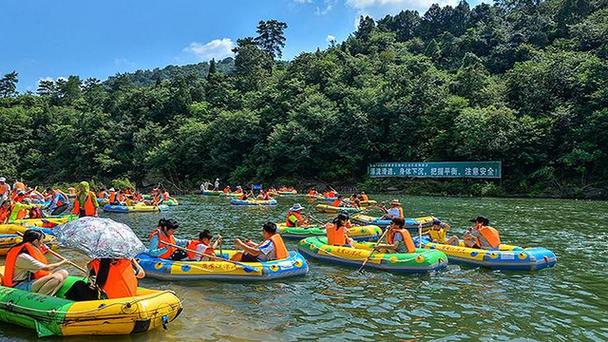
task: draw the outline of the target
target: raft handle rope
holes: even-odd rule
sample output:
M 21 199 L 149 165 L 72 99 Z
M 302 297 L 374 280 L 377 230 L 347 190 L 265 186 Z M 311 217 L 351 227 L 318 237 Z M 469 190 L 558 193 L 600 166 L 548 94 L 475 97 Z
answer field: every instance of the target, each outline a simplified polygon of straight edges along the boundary
M 160 292 L 153 295 L 140 298 L 127 302 L 117 302 L 106 305 L 107 304 L 103 304 L 96 308 L 87 310 L 77 311 L 59 311 L 54 309 L 48 310 L 39 309 L 27 307 L 16 304 L 13 302 L 0 302 L 0 307 L 4 307 L 9 310 L 13 308 L 21 309 L 25 311 L 30 311 L 43 313 L 47 313 L 51 312 L 65 315 L 70 314 L 70 315 L 91 313 L 96 311 L 100 311 L 108 308 L 113 306 L 122 305 L 132 305 L 140 302 L 141 301 L 152 299 L 169 293 L 175 295 L 175 292 L 170 290 L 164 290 Z M 178 299 L 180 306 L 184 302 L 176 296 Z M 78 303 L 78 301 L 72 301 L 72 303 Z M 49 297 L 59 298 L 60 297 L 48 296 Z

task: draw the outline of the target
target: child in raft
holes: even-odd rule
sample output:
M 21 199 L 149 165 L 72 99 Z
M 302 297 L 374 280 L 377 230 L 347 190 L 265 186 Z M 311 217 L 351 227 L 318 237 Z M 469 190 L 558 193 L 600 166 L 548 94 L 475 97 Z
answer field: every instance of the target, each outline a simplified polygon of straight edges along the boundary
M 215 250 L 222 241 L 222 237 L 223 236 L 219 235 L 217 240 L 212 244 L 211 243 L 212 236 L 209 230 L 205 230 L 201 232 L 200 231 L 198 240 L 193 239 L 189 243 L 187 247 L 188 251 L 187 250 L 188 259 L 186 260 L 205 261 L 211 260 L 211 258 L 205 256 L 215 256 Z
M 180 225 L 174 219 L 163 219 L 165 218 L 159 220 L 157 227 L 150 233 L 149 238 L 150 241 L 147 253 L 151 256 L 163 259 L 175 260 L 177 261 L 185 259 L 187 255 L 185 251 L 172 246 L 171 245 L 176 245 L 182 247 L 186 246 L 191 242 L 188 240 L 176 239 L 174 234 Z M 168 245 L 166 243 L 172 244 Z
M 289 254 L 281 237 L 277 232 L 277 227 L 275 223 L 271 222 L 266 222 L 262 228 L 262 233 L 264 240 L 261 244 L 257 244 L 250 240 L 244 242 L 239 239 L 235 239 L 235 247 L 244 250 L 235 254 L 231 259 L 232 261 L 255 262 L 277 260 L 288 258 Z

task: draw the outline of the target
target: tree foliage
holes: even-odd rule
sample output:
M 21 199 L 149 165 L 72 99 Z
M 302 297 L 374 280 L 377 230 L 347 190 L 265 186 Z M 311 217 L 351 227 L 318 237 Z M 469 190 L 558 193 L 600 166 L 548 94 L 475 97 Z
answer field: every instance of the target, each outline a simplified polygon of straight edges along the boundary
M 357 30 L 348 38 L 321 51 L 301 53 L 290 61 L 277 61 L 286 42 L 284 34 L 287 24 L 274 20 L 260 21 L 257 28 L 258 36 L 238 39 L 234 58 L 200 64 L 115 75 L 104 81 L 71 76 L 66 79 L 40 81 L 36 93 L 15 94 L 18 74 L 12 71 L 0 79 L 0 154 L 0 174 L 11 177 L 21 176 L 35 182 L 53 182 L 92 178 L 108 181 L 125 177 L 146 183 L 163 179 L 178 184 L 219 177 L 236 181 L 269 181 L 286 178 L 354 182 L 364 177 L 369 162 L 395 160 L 503 160 L 504 186 L 509 192 L 541 187 L 562 189 L 568 183 L 582 187 L 606 184 L 608 177 L 608 28 L 606 4 L 601 0 L 501 0 L 492 5 L 482 3 L 472 9 L 464 0 L 455 7 L 432 5 L 424 14 L 409 10 L 377 20 L 361 16 Z

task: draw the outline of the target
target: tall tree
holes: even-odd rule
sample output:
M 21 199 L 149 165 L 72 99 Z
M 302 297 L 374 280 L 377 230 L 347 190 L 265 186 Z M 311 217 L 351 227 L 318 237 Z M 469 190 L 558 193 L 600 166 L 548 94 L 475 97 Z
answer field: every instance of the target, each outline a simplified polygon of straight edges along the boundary
M 0 81 L 0 97 L 11 97 L 16 95 L 16 85 L 18 82 L 18 73 L 15 71 L 4 75 L 4 76 Z
M 215 59 L 211 59 L 210 63 L 209 64 L 209 68 L 207 76 L 207 80 L 209 81 L 217 71 L 217 69 Z
M 261 21 L 258 23 L 257 30 L 258 36 L 254 39 L 260 48 L 270 54 L 273 59 L 282 57 L 282 49 L 284 48 L 286 39 L 284 35 L 284 30 L 289 26 L 285 23 L 273 19 L 266 21 Z

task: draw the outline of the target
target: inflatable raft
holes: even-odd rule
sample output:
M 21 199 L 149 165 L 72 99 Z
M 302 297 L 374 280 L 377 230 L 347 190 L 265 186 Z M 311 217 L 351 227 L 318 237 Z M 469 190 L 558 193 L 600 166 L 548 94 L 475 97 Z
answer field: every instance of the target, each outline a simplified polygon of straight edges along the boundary
M 122 205 L 116 205 L 106 204 L 103 208 L 104 212 L 119 213 L 125 213 L 148 212 L 158 212 L 167 208 L 167 206 L 165 205 L 154 206 L 152 205 L 137 204 L 132 206 Z
M 82 279 L 70 275 L 56 296 L 48 296 L 12 288 L 0 286 L 0 321 L 25 327 L 36 331 L 39 337 L 53 336 L 92 335 L 123 335 L 144 332 L 166 325 L 177 317 L 182 312 L 182 306 L 180 301 L 172 291 L 160 291 L 138 288 L 136 297 L 103 300 L 83 301 L 74 301 L 63 298 L 65 294 L 75 281 Z M 0 270 L 4 272 L 4 265 Z
M 201 195 L 208 196 L 217 196 L 224 195 L 224 193 L 223 191 L 205 190 L 201 192 Z
M 141 254 L 137 256 L 137 260 L 145 271 L 147 277 L 164 280 L 266 280 L 277 279 L 305 275 L 308 271 L 308 265 L 305 259 L 298 253 L 294 251 L 289 251 L 289 258 L 264 262 L 244 262 L 237 264 L 226 261 L 175 261 L 153 257 L 146 254 Z M 223 250 L 222 258 L 229 258 L 237 252 L 233 250 Z M 220 256 L 219 252 L 215 255 Z
M 103 205 L 107 204 L 109 199 L 107 198 L 97 198 L 97 201 L 99 205 Z
M 291 191 L 277 191 L 276 193 L 281 196 L 294 196 L 298 195 L 297 191 L 295 190 Z
M 78 215 L 69 215 L 65 216 L 54 216 L 36 219 L 26 219 L 12 220 L 7 223 L 27 226 L 50 227 L 69 222 L 78 219 Z
M 431 242 L 428 237 L 423 236 L 422 241 L 422 247 L 431 250 L 443 251 L 448 257 L 450 262 L 479 267 L 484 267 L 497 270 L 504 270 L 527 271 L 539 270 L 555 266 L 557 262 L 557 257 L 553 252 L 545 248 L 538 247 L 530 248 L 524 248 L 505 244 L 501 244 L 497 250 L 488 250 L 465 247 L 463 242 L 461 241 L 459 246 L 456 246 Z M 418 237 L 414 237 L 414 242 L 418 245 Z
M 278 223 L 277 226 L 279 232 L 283 238 L 290 239 L 301 239 L 314 236 L 326 236 L 325 227 L 312 225 L 304 227 L 288 227 L 283 223 Z M 370 225 L 366 226 L 355 226 L 348 229 L 348 236 L 358 241 L 373 241 L 378 239 L 382 233 L 382 229 L 377 226 Z
M 437 217 L 430 216 L 425 217 L 411 218 L 405 218 L 405 228 L 412 232 L 414 231 L 418 234 L 418 228 L 420 224 L 422 224 L 423 230 L 423 234 L 427 232 L 429 228 L 433 226 L 433 222 L 438 221 Z M 358 224 L 369 224 L 376 225 L 382 228 L 386 228 L 391 222 L 391 220 L 384 220 L 380 217 L 375 217 L 359 213 L 350 217 L 351 221 Z
M 5 255 L 10 248 L 22 241 L 22 237 L 18 233 L 24 234 L 23 233 L 30 228 L 20 225 L 9 224 L 5 225 L 0 225 L 0 256 Z M 57 249 L 57 242 L 54 236 L 49 235 L 45 235 L 44 241 L 50 248 Z M 45 231 L 44 229 L 41 230 Z
M 174 198 L 170 198 L 167 200 L 162 202 L 163 205 L 170 206 L 175 206 L 179 205 L 178 201 Z
M 315 206 L 316 211 L 322 213 L 330 213 L 334 214 L 342 212 L 352 213 L 356 213 L 361 211 L 361 209 L 353 207 L 337 207 L 325 204 L 319 204 Z
M 366 267 L 388 271 L 404 273 L 425 273 L 438 270 L 447 266 L 448 260 L 447 256 L 441 251 L 421 249 L 417 249 L 415 253 L 390 253 L 390 254 L 375 252 L 364 267 Z M 306 256 L 333 263 L 354 266 L 360 266 L 370 255 L 375 243 L 369 242 L 363 242 L 355 243 L 353 248 L 347 247 L 328 245 L 326 237 L 310 237 L 300 241 L 298 245 L 299 251 Z
M 269 200 L 263 200 L 253 199 L 243 200 L 232 198 L 230 200 L 230 204 L 234 205 L 245 206 L 272 206 L 277 205 L 277 201 L 273 199 Z

